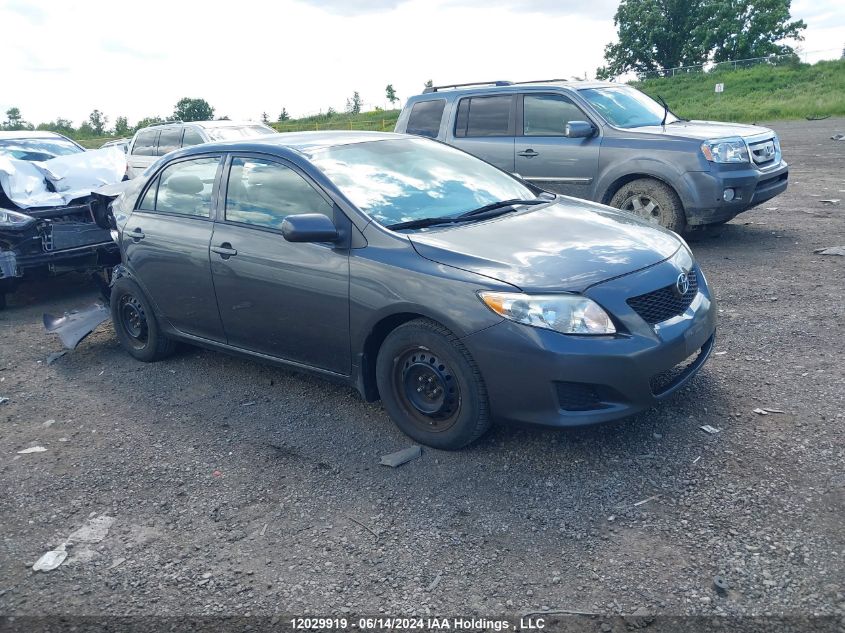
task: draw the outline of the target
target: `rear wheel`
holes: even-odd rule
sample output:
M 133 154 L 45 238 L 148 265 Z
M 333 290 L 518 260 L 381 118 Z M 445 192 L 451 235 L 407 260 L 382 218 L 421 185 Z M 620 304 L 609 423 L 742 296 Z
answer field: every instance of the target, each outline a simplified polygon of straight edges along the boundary
M 110 304 L 112 320 L 116 334 L 122 346 L 135 358 L 144 362 L 153 362 L 164 358 L 171 354 L 175 346 L 174 342 L 163 334 L 156 320 L 151 306 L 138 285 L 129 278 L 121 278 L 116 281 L 111 291 Z
M 379 351 L 376 367 L 376 378 L 382 401 L 389 415 L 403 432 L 423 444 L 437 448 L 450 450 L 459 449 L 475 440 L 487 431 L 490 425 L 489 408 L 486 391 L 481 375 L 471 356 L 459 339 L 443 326 L 427 319 L 418 319 L 401 325 L 388 335 Z
M 638 216 L 652 223 L 656 224 L 681 234 L 686 228 L 686 219 L 682 204 L 679 198 L 672 188 L 658 180 L 650 178 L 642 178 L 630 182 L 622 186 L 611 199 L 610 205 Z

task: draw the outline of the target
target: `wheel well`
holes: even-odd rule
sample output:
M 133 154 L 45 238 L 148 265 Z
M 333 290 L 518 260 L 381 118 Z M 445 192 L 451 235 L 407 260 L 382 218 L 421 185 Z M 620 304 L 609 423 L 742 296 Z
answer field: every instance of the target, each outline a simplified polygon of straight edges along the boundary
M 670 188 L 675 194 L 683 207 L 683 200 L 674 186 L 664 179 L 650 174 L 638 173 L 628 174 L 619 178 L 608 187 L 601 199 L 601 203 L 608 205 L 615 194 L 625 185 L 635 180 L 642 179 L 652 179 L 661 182 Z
M 427 318 L 423 315 L 416 313 L 398 313 L 386 317 L 375 324 L 366 339 L 363 347 L 360 371 L 360 390 L 364 398 L 370 402 L 378 400 L 379 396 L 376 378 L 376 361 L 379 350 L 386 337 L 399 326 L 414 319 Z

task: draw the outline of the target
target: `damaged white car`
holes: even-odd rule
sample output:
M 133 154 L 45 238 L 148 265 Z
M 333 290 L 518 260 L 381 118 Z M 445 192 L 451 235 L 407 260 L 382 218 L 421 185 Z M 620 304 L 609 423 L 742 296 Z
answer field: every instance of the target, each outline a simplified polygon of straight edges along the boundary
M 127 168 L 126 156 L 118 147 L 88 151 L 68 138 L 51 132 L 31 131 L 0 131 L 0 308 L 5 307 L 6 294 L 13 292 L 20 281 L 28 277 L 72 271 L 89 272 L 101 271 L 117 264 L 120 258 L 118 248 L 111 238 L 103 197 L 92 194 L 95 189 L 124 180 Z

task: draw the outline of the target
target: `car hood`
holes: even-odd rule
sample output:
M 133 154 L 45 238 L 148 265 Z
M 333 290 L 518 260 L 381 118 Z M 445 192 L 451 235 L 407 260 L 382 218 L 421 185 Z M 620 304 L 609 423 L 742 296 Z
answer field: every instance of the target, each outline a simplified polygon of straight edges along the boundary
M 716 139 L 730 137 L 748 137 L 767 134 L 774 135 L 772 130 L 761 126 L 742 124 L 707 121 L 679 121 L 665 126 L 660 125 L 639 127 L 632 130 L 641 133 L 650 133 L 666 137 L 702 140 Z
M 503 215 L 491 220 L 410 234 L 409 238 L 419 255 L 436 262 L 472 272 L 510 284 L 526 291 L 582 291 L 597 283 L 628 274 L 657 263 L 673 255 L 682 243 L 675 233 L 654 226 L 636 217 L 605 206 L 568 198 L 561 198 L 547 207 Z
M 66 155 L 39 162 L 24 161 L 0 156 L 0 186 L 10 201 L 21 209 L 65 206 L 72 200 L 89 195 L 95 189 L 104 185 L 119 182 L 126 172 L 126 158 L 124 153 L 115 147 Z

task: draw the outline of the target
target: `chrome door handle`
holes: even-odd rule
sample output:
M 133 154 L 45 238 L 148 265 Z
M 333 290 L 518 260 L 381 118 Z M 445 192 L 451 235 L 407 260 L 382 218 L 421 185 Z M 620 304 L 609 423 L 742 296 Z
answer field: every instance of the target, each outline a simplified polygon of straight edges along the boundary
M 223 242 L 220 246 L 211 246 L 210 250 L 215 253 L 221 256 L 222 259 L 228 259 L 229 257 L 237 255 L 237 250 L 233 248 L 231 244 L 227 242 Z
M 140 228 L 136 228 L 128 234 L 130 238 L 137 242 L 145 238 L 144 232 Z
M 530 148 L 518 153 L 519 156 L 526 157 L 534 157 L 538 155 L 539 155 L 539 153 Z

